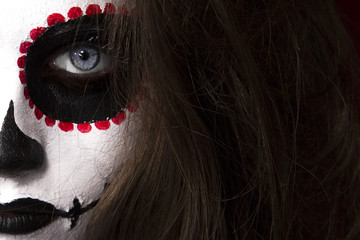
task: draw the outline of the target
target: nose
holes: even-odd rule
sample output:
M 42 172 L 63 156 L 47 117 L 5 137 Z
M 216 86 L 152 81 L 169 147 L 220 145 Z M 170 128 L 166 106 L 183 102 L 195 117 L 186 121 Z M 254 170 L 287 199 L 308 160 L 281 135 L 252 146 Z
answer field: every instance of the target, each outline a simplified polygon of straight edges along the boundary
M 42 146 L 36 140 L 32 139 L 24 134 L 18 127 L 15 122 L 14 115 L 14 106 L 12 101 L 11 101 L 5 118 L 1 129 L 0 136 L 0 171 L 5 172 L 19 172 L 29 170 L 34 170 L 40 168 L 44 161 L 44 152 Z

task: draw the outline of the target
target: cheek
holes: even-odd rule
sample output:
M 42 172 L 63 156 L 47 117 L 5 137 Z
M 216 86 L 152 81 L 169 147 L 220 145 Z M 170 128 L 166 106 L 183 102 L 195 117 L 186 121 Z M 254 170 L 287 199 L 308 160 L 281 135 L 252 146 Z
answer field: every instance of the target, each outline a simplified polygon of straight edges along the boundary
M 26 58 L 28 46 L 32 44 L 36 37 L 41 34 L 45 27 L 50 26 L 56 22 L 64 22 L 71 18 L 78 17 L 84 14 L 88 15 L 98 13 L 105 11 L 113 11 L 111 5 L 103 3 L 103 6 L 96 5 L 83 9 L 79 7 L 67 7 L 63 14 L 60 10 L 55 14 L 46 15 L 46 25 L 33 26 L 28 32 L 28 39 L 18 44 L 18 57 L 17 61 L 18 71 L 18 76 L 17 81 L 20 86 L 17 90 L 16 96 L 14 100 L 15 110 L 15 120 L 21 131 L 42 145 L 45 153 L 45 163 L 43 172 L 36 181 L 36 185 L 41 186 L 42 191 L 36 193 L 37 197 L 45 200 L 61 198 L 61 200 L 50 201 L 57 207 L 62 207 L 63 202 L 69 204 L 76 195 L 83 203 L 88 203 L 99 197 L 101 193 L 109 175 L 115 166 L 117 154 L 121 149 L 120 139 L 124 132 L 126 117 L 130 112 L 127 110 L 110 119 L 91 123 L 83 123 L 79 124 L 52 119 L 42 113 L 32 101 L 27 89 L 27 83 L 24 74 L 24 59 Z M 31 185 L 27 185 L 27 191 L 34 192 Z
M 6 2 L 5 9 L 5 14 L 7 21 L 0 23 L 0 39 L 3 44 L 0 48 L 0 70 L 2 77 L 6 82 L 6 87 L 0 86 L 0 94 L 1 100 L 0 114 L 1 121 L 9 106 L 10 99 L 14 101 L 14 115 L 16 124 L 22 132 L 42 145 L 45 154 L 43 167 L 38 171 L 7 179 L 0 177 L 0 184 L 2 188 L 0 192 L 0 203 L 9 202 L 14 199 L 31 197 L 52 203 L 56 207 L 62 209 L 70 209 L 74 197 L 79 198 L 80 202 L 85 205 L 99 198 L 107 181 L 117 162 L 122 145 L 121 140 L 126 131 L 128 115 L 135 110 L 131 107 L 112 118 L 90 123 L 84 123 L 78 124 L 50 118 L 42 113 L 31 99 L 27 89 L 27 83 L 24 70 L 28 48 L 42 32 L 45 28 L 57 22 L 62 22 L 86 14 L 90 15 L 105 11 L 111 12 L 115 10 L 104 1 L 95 1 L 98 5 L 87 8 L 91 1 L 76 1 L 77 8 L 73 8 L 74 1 L 62 1 L 63 5 L 58 5 L 57 1 L 40 0 L 36 2 L 36 6 L 29 1 L 14 0 L 11 4 Z M 123 7 L 121 11 L 127 11 Z
M 0 125 L 6 113 L 11 99 L 14 104 L 14 116 L 15 122 L 20 131 L 40 144 L 44 152 L 44 161 L 40 169 L 21 172 L 14 175 L 0 175 L 0 204 L 9 203 L 17 199 L 31 198 L 50 203 L 58 209 L 66 211 L 75 208 L 74 199 L 78 199 L 82 207 L 89 206 L 99 199 L 114 169 L 125 160 L 126 156 L 119 156 L 123 149 L 126 133 L 130 125 L 129 116 L 138 109 L 136 102 L 124 107 L 119 114 L 115 114 L 105 119 L 78 123 L 51 118 L 42 112 L 36 101 L 28 91 L 29 83 L 26 72 L 26 62 L 29 48 L 44 31 L 58 22 L 64 22 L 85 15 L 91 15 L 101 13 L 112 13 L 129 14 L 124 6 L 117 8 L 105 1 L 97 0 L 95 5 L 88 7 L 94 1 L 77 1 L 69 0 L 59 1 L 37 0 L 36 4 L 28 0 L 14 0 L 9 3 L 2 4 L 6 21 L 0 22 L 0 70 L 2 77 L 0 84 Z M 61 239 L 67 234 L 76 234 L 77 230 L 69 231 L 69 219 L 63 218 L 49 227 L 43 228 L 28 239 L 45 239 L 49 236 L 57 236 Z M 82 229 L 80 219 L 77 229 Z M 87 217 L 82 215 L 84 225 Z

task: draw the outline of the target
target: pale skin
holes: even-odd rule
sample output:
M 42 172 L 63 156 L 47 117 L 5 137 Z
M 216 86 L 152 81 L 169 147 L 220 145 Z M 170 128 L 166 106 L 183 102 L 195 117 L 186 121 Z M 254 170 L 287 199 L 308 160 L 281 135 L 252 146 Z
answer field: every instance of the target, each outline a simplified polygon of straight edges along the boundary
M 58 127 L 61 120 L 55 118 L 55 123 L 52 127 L 45 123 L 45 115 L 39 119 L 34 112 L 34 108 L 29 107 L 29 101 L 24 94 L 24 89 L 26 85 L 19 80 L 19 73 L 22 69 L 17 64 L 18 58 L 25 55 L 18 50 L 23 41 L 32 41 L 29 34 L 32 29 L 39 27 L 48 27 L 47 18 L 54 13 L 59 13 L 69 20 L 67 13 L 71 7 L 80 7 L 84 13 L 89 4 L 97 4 L 103 9 L 109 1 L 97 0 L 85 0 L 81 1 L 67 0 L 60 1 L 38 0 L 34 1 L 24 0 L 13 0 L 2 3 L 3 19 L 0 23 L 0 71 L 2 76 L 0 82 L 0 122 L 2 126 L 11 101 L 14 105 L 14 116 L 15 122 L 20 131 L 41 145 L 44 152 L 44 160 L 39 168 L 8 173 L 4 171 L 0 172 L 0 204 L 6 204 L 18 199 L 28 198 L 35 199 L 50 203 L 55 207 L 66 212 L 74 207 L 73 200 L 78 199 L 82 207 L 89 205 L 100 198 L 115 166 L 120 162 L 118 154 L 121 150 L 121 142 L 118 137 L 123 135 L 128 117 L 120 125 L 110 121 L 110 126 L 105 130 L 101 130 L 91 123 L 92 130 L 86 133 L 80 132 L 77 128 L 77 123 L 73 123 L 74 129 L 67 132 Z M 60 218 L 54 222 L 33 232 L 24 234 L 8 234 L 0 233 L 0 239 L 75 239 L 81 236 L 91 211 L 80 215 L 75 228 L 70 228 L 71 218 Z M 72 65 L 63 56 L 59 61 L 65 61 L 65 65 Z M 64 67 L 68 70 L 73 68 Z

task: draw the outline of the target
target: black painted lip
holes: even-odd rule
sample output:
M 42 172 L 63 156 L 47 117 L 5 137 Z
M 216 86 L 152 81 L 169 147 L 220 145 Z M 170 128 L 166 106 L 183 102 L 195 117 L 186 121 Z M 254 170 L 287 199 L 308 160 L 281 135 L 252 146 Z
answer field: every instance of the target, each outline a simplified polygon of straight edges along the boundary
M 75 197 L 73 201 L 73 207 L 69 211 L 65 211 L 57 209 L 51 204 L 40 200 L 28 198 L 17 199 L 7 204 L 0 204 L 0 233 L 11 234 L 25 234 L 33 232 L 46 226 L 58 218 L 67 218 L 71 220 L 70 228 L 72 229 L 75 227 L 80 216 L 96 206 L 99 200 L 99 199 L 92 202 L 84 207 L 82 207 L 77 197 Z
M 0 204 L 0 233 L 17 235 L 31 233 L 48 225 L 59 217 L 63 218 L 67 218 L 71 220 L 70 228 L 72 229 L 75 227 L 80 216 L 95 207 L 99 200 L 99 199 L 92 202 L 84 207 L 82 207 L 77 197 L 75 197 L 73 201 L 73 207 L 68 211 L 60 210 L 51 204 L 37 199 L 25 198 L 17 199 L 9 203 L 4 204 Z
M 56 209 L 52 204 L 42 201 L 36 199 L 26 198 L 16 199 L 10 203 L 4 204 L 0 204 L 0 233 L 13 234 L 24 234 L 32 232 L 37 230 L 46 226 L 55 220 L 59 217 L 66 217 L 66 212 Z

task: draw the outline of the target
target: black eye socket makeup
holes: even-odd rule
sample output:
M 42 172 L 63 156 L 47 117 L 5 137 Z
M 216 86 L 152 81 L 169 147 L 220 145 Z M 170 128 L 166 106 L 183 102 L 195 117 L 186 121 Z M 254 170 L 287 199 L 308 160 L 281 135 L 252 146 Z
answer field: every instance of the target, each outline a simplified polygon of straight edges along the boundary
M 90 16 L 84 16 L 80 18 L 63 23 L 59 23 L 47 29 L 33 44 L 29 49 L 26 59 L 26 64 L 25 71 L 28 91 L 31 99 L 36 106 L 48 117 L 65 122 L 81 123 L 88 122 L 102 121 L 113 117 L 128 106 L 126 102 L 123 103 L 123 109 L 116 108 L 113 102 L 110 94 L 111 80 L 113 70 L 111 65 L 113 57 L 107 48 L 107 40 L 104 36 L 105 28 L 105 14 L 101 14 Z

